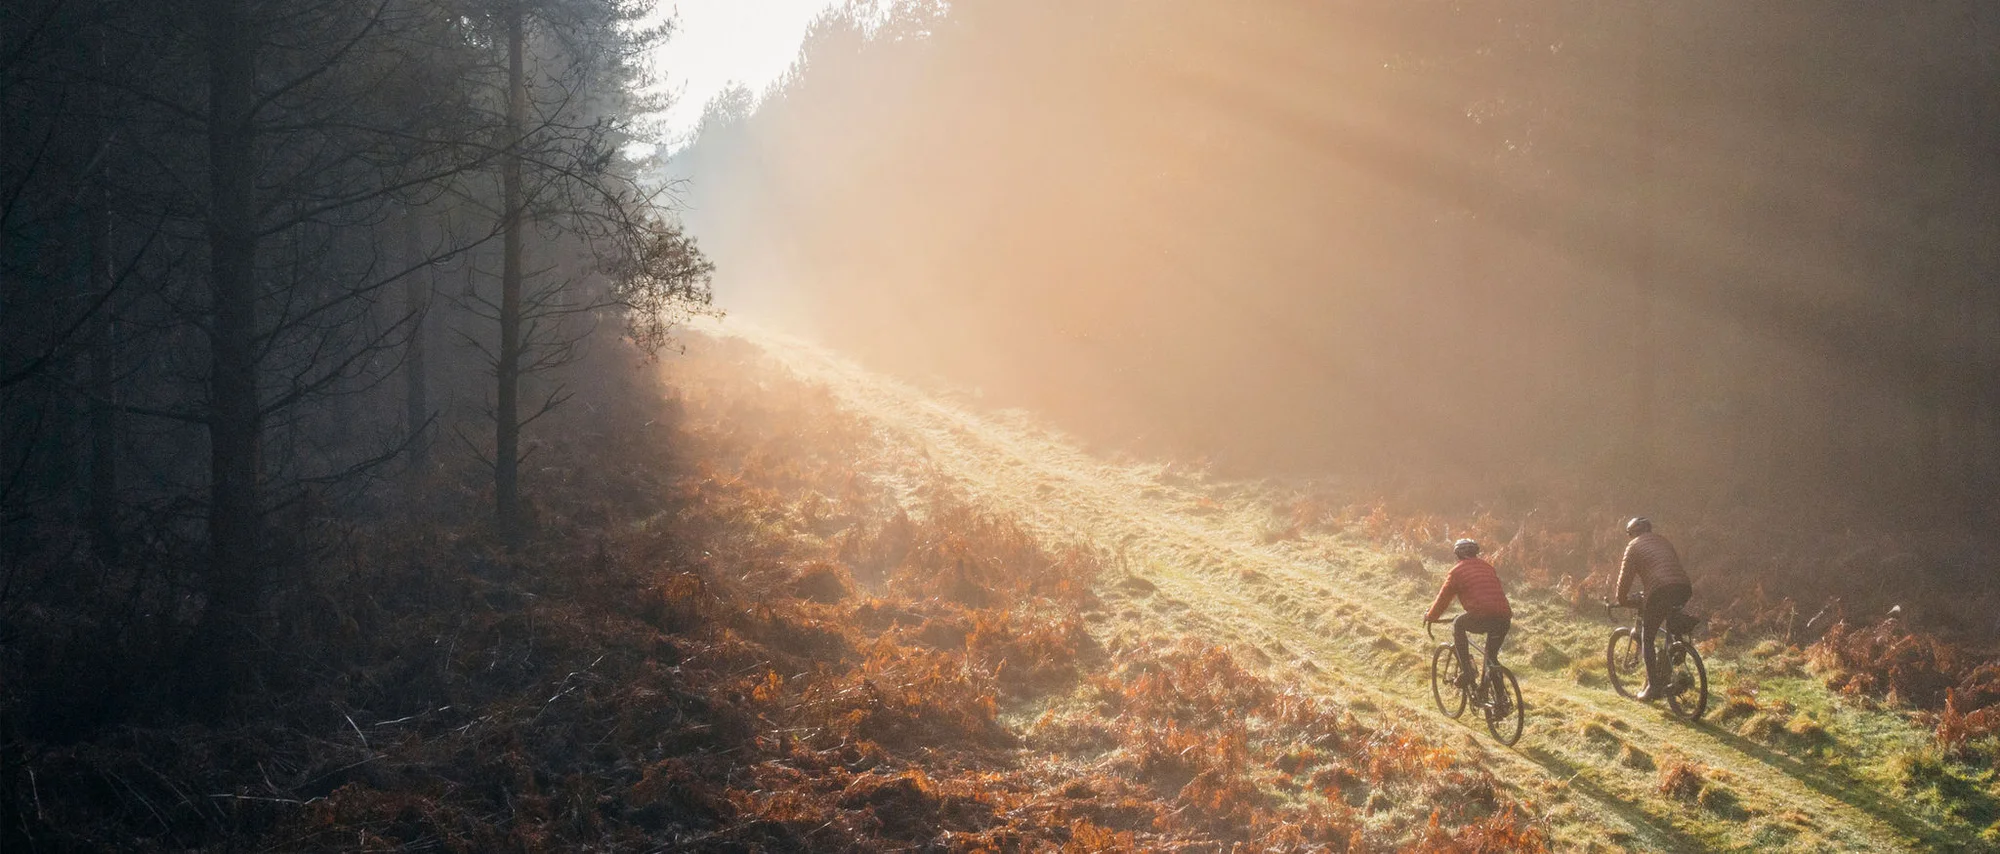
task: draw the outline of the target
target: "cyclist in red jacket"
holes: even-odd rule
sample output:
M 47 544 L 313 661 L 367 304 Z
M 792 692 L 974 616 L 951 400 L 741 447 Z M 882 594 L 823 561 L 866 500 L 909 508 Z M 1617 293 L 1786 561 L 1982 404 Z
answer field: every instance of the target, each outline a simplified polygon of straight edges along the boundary
M 1511 607 L 1493 565 L 1478 557 L 1481 546 L 1471 539 L 1460 539 L 1454 545 L 1454 553 L 1460 560 L 1449 572 L 1443 585 L 1425 617 L 1425 622 L 1436 621 L 1457 597 L 1465 612 L 1453 621 L 1454 646 L 1461 666 L 1461 679 L 1469 681 L 1475 678 L 1469 658 L 1467 633 L 1472 632 L 1486 634 L 1486 662 L 1488 667 L 1498 664 L 1498 655 L 1511 624 Z

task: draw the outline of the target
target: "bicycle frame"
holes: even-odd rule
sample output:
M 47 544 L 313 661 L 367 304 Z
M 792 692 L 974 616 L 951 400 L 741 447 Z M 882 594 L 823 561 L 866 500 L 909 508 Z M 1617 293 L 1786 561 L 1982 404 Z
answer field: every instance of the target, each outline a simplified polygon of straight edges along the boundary
M 1639 596 L 1630 604 L 1621 605 L 1611 600 L 1604 600 L 1608 619 L 1614 624 L 1614 628 L 1627 628 L 1636 635 L 1642 631 L 1643 621 L 1644 596 Z M 1670 647 L 1675 643 L 1693 644 L 1693 638 L 1673 630 L 1670 621 L 1665 621 L 1659 628 L 1660 636 L 1659 640 L 1662 647 Z M 1616 610 L 1629 610 L 1633 612 L 1629 624 L 1616 617 Z
M 1654 652 L 1658 664 L 1670 673 L 1685 664 L 1690 667 L 1691 684 L 1673 687 L 1666 695 L 1667 704 L 1675 713 L 1697 722 L 1705 712 L 1709 697 L 1705 665 L 1692 637 L 1673 628 L 1673 619 L 1662 621 Z M 1614 624 L 1611 634 L 1611 645 L 1606 654 L 1607 676 L 1614 690 L 1622 696 L 1632 697 L 1621 680 L 1615 654 L 1622 637 L 1636 644 L 1643 643 L 1644 597 L 1640 595 L 1635 602 L 1621 605 L 1609 599 L 1603 600 L 1609 618 Z M 1615 612 L 1620 609 L 1629 609 L 1634 613 L 1629 625 L 1618 619 Z M 1642 647 L 1638 651 L 1642 658 L 1646 651 Z
M 1432 691 L 1441 711 L 1456 719 L 1468 705 L 1479 709 L 1488 729 L 1502 744 L 1511 746 L 1518 740 L 1525 726 L 1525 705 L 1515 676 L 1504 665 L 1489 661 L 1486 654 L 1492 639 L 1482 634 L 1479 651 L 1480 661 L 1475 679 L 1469 684 L 1455 678 L 1449 686 L 1440 678 L 1439 657 L 1456 658 L 1455 643 L 1441 643 L 1435 635 L 1435 626 L 1444 621 L 1426 621 L 1426 632 L 1433 649 L 1431 673 Z M 1447 702 L 1446 692 L 1451 692 L 1457 701 L 1456 708 Z M 1455 661 L 1452 666 L 1462 673 L 1468 671 Z M 1473 654 L 1468 640 L 1467 658 Z
M 1477 658 L 1480 684 L 1484 684 L 1489 677 L 1490 662 L 1485 655 L 1486 647 L 1489 641 L 1488 635 L 1481 633 L 1478 640 Z M 1434 620 L 1426 622 L 1426 628 L 1427 636 L 1433 644 L 1442 643 L 1435 636 L 1435 627 L 1441 625 L 1451 625 L 1454 620 Z M 1468 657 L 1473 657 L 1473 650 L 1469 638 L 1468 643 Z M 1455 635 L 1452 640 L 1455 644 Z

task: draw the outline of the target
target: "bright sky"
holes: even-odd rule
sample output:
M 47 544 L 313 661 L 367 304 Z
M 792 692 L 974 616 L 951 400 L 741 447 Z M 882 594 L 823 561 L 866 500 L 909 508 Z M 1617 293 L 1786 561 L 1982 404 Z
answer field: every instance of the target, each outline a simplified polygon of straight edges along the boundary
M 654 66 L 677 99 L 664 116 L 669 148 L 685 141 L 709 100 L 733 83 L 741 83 L 759 95 L 792 64 L 810 22 L 839 0 L 659 0 L 660 13 L 677 12 L 681 26 L 653 56 Z

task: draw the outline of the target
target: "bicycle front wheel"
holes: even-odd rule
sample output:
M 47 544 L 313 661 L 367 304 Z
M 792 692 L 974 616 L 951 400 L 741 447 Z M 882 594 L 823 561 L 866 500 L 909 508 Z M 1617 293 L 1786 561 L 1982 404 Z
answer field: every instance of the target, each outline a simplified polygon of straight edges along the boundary
M 1466 704 L 1465 692 L 1459 684 L 1461 670 L 1454 648 L 1448 644 L 1441 644 L 1435 648 L 1431 668 L 1431 683 L 1434 699 L 1441 712 L 1452 718 L 1458 718 L 1463 714 Z
M 1495 738 L 1504 745 L 1511 746 L 1516 743 L 1524 730 L 1525 720 L 1525 707 L 1516 677 L 1505 667 L 1494 665 L 1490 674 L 1492 694 L 1489 702 L 1485 707 L 1487 726 Z
M 1645 665 L 1637 631 L 1629 627 L 1621 627 L 1614 630 L 1611 634 L 1606 653 L 1607 674 L 1610 684 L 1619 695 L 1632 699 L 1645 682 Z
M 1679 640 L 1671 644 L 1666 654 L 1670 679 L 1667 703 L 1674 712 L 1690 720 L 1699 720 L 1705 712 L 1709 697 L 1705 665 L 1697 649 L 1689 641 Z

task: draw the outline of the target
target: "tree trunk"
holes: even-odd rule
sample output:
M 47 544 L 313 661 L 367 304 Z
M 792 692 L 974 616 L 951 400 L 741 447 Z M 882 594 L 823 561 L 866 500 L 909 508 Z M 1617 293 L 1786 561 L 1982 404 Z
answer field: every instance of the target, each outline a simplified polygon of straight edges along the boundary
M 1951 243 L 1947 225 L 1926 220 L 1921 224 L 1910 277 L 1913 286 L 1914 322 L 1907 331 L 1909 348 L 1917 355 L 1918 375 L 1913 377 L 1918 415 L 1918 465 L 1913 476 L 1914 500 L 1920 500 L 1925 510 L 1943 509 L 1958 500 L 1956 482 L 1964 462 L 1959 444 L 1955 410 L 1958 406 L 1954 359 L 1961 313 L 1954 282 L 1964 269 L 1945 260 Z
M 399 229 L 404 245 L 403 262 L 405 269 L 404 308 L 411 324 L 404 365 L 406 384 L 406 416 L 409 470 L 414 475 L 420 475 L 428 464 L 430 405 L 428 398 L 426 352 L 429 307 L 431 299 L 431 270 L 427 264 L 422 270 L 414 269 L 424 260 L 419 218 L 415 212 L 406 209 Z
M 116 499 L 119 418 L 116 407 L 117 329 L 109 299 L 114 269 L 110 207 L 110 120 L 101 89 L 93 89 L 96 154 L 102 161 L 92 177 L 90 220 L 90 305 L 102 301 L 93 317 L 88 336 L 88 382 L 89 478 L 87 488 L 87 519 L 93 554 L 102 562 L 116 561 L 119 551 Z M 103 27 L 93 29 L 92 62 L 102 70 L 107 60 Z
M 88 348 L 88 389 L 89 469 L 87 518 L 93 553 L 100 561 L 116 561 L 119 551 L 116 499 L 119 419 L 116 405 L 117 329 L 113 311 L 107 300 L 92 317 Z M 92 300 L 106 299 L 113 282 L 109 193 L 101 173 L 90 216 L 91 245 L 90 278 Z
M 1655 327 L 1654 293 L 1656 285 L 1657 173 L 1658 98 L 1656 37 L 1653 18 L 1649 8 L 1641 17 L 1635 61 L 1635 91 L 1632 132 L 1633 179 L 1635 184 L 1631 208 L 1631 282 L 1634 296 L 1630 321 L 1633 372 L 1630 403 L 1629 468 L 1639 498 L 1648 497 L 1654 487 L 1657 414 L 1654 409 L 1659 359 Z
M 526 106 L 524 71 L 524 31 L 521 6 L 518 0 L 508 7 L 509 85 L 506 120 L 507 149 L 502 161 L 503 203 L 503 264 L 499 321 L 500 327 L 497 373 L 495 479 L 496 521 L 501 537 L 511 549 L 521 543 L 518 487 L 520 422 L 518 408 L 518 391 L 521 356 L 522 231 L 524 215 L 521 184 L 521 152 Z
M 259 485 L 261 417 L 257 386 L 255 178 L 253 108 L 255 97 L 254 41 L 241 0 L 208 0 L 206 6 L 207 50 L 210 75 L 208 128 L 210 185 L 209 240 L 211 279 L 209 434 L 211 443 L 211 494 L 208 520 L 211 560 L 207 589 L 209 600 L 197 638 L 197 666 L 205 668 L 201 682 L 212 700 L 228 692 L 234 684 L 239 636 L 248 629 L 261 594 Z
M 1971 308 L 1975 351 L 1972 355 L 1973 425 L 1971 512 L 1980 515 L 1980 521 L 1991 523 L 2000 509 L 1994 496 L 2000 492 L 2000 288 L 1992 284 L 2000 272 L 2000 252 L 1995 248 L 2000 236 L 2000 176 L 1991 167 L 1977 171 L 1981 190 L 1977 197 L 1976 255 L 1973 259 L 1974 302 Z M 1979 85 L 1972 92 L 1977 150 L 1988 152 L 2000 151 L 2000 88 L 1995 86 L 1996 56 L 2000 51 L 1991 38 L 1995 35 L 1990 12 L 1977 2 L 1969 4 L 1970 22 L 1965 29 L 1976 53 Z

